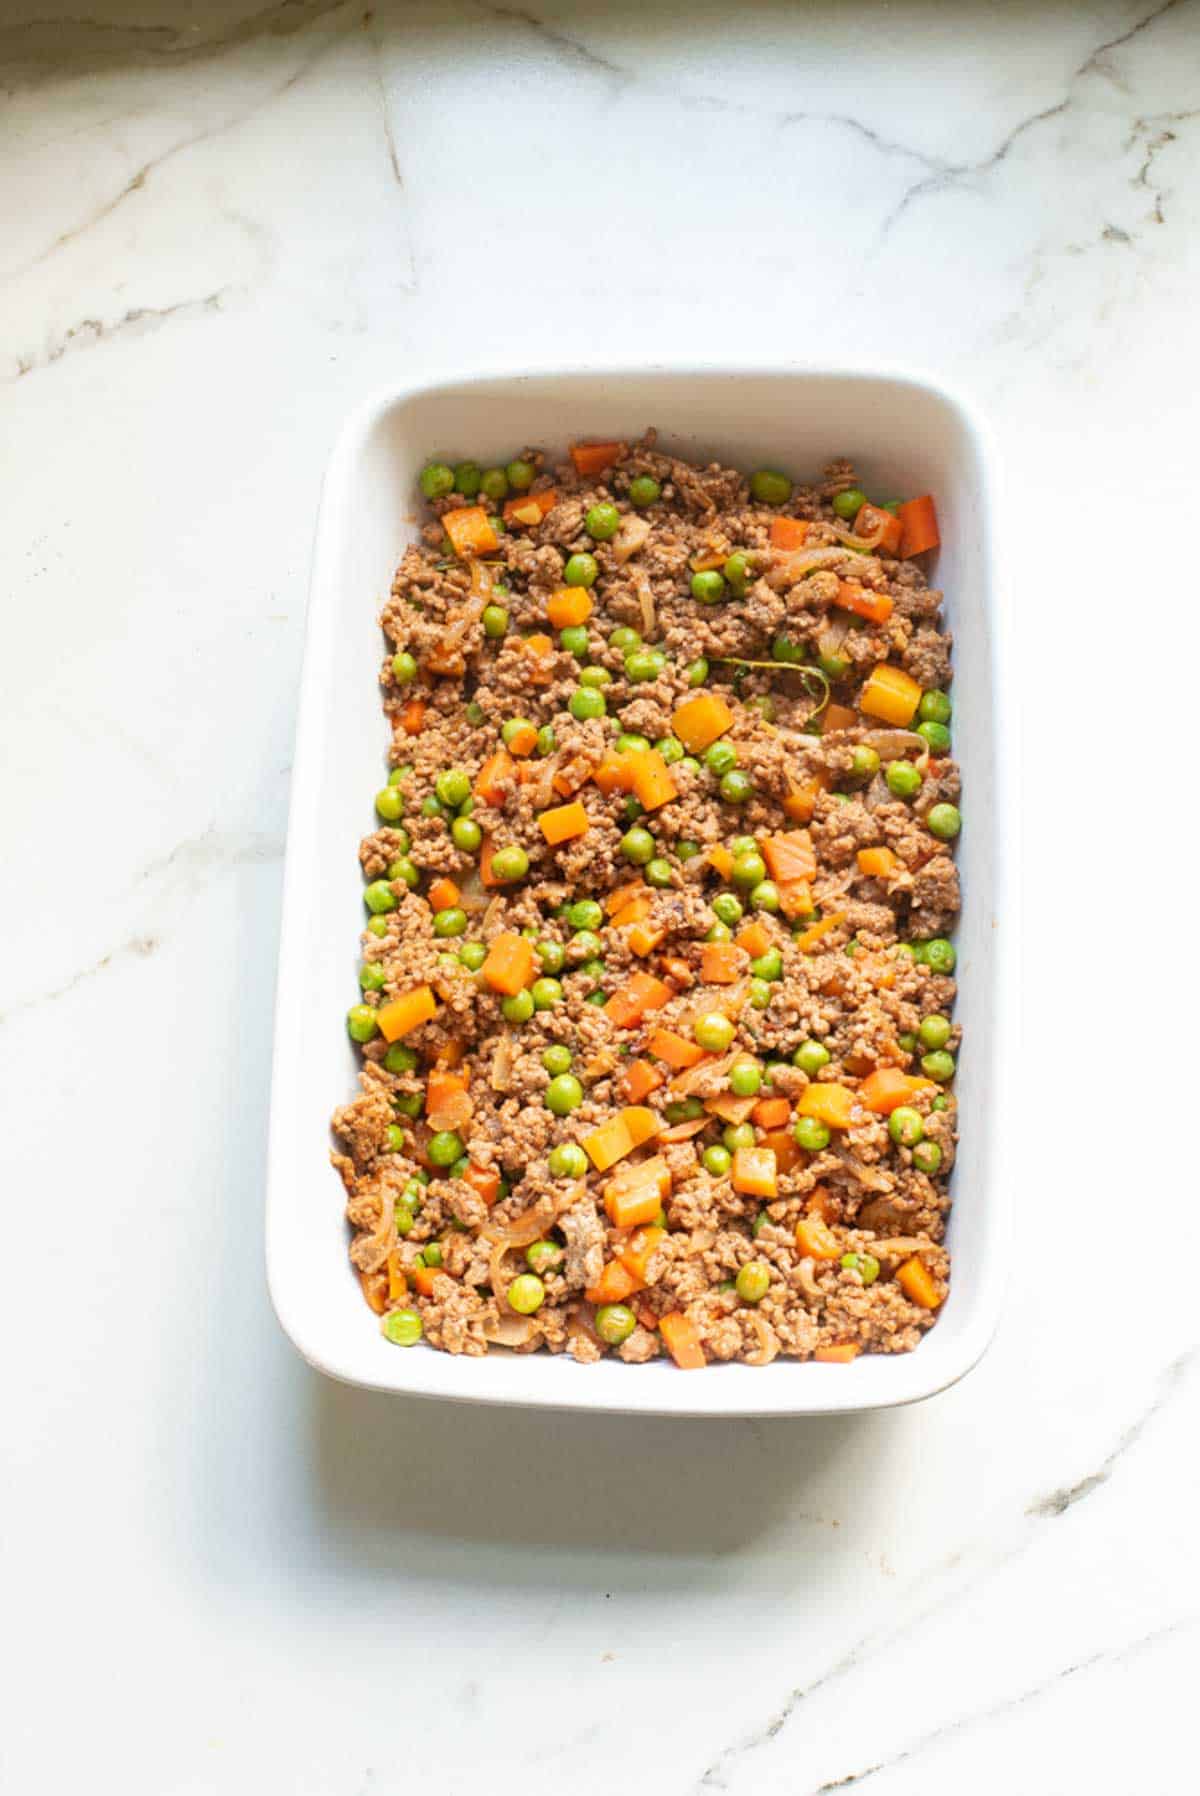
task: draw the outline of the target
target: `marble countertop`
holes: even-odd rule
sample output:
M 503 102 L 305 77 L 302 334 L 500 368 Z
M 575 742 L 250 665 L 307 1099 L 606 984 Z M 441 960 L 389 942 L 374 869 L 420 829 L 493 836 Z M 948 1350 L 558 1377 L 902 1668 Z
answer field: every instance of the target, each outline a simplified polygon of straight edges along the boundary
M 252 1 L 88 0 L 60 21 L 45 0 L 11 0 L 0 23 L 0 381 L 3 385 L 0 1019 L 8 1414 L 3 1451 L 9 1708 L 3 1750 L 12 1789 L 39 1796 L 118 1772 L 125 1796 L 366 1796 L 397 1790 L 748 1792 L 771 1796 L 1178 1792 L 1195 1776 L 1187 1723 L 1197 1649 L 1195 1183 L 1188 1133 L 1195 986 L 1169 957 L 1190 934 L 1193 900 L 1151 895 L 1147 871 L 1187 840 L 1195 569 L 1178 547 L 1195 514 L 1200 176 L 1200 3 L 795 5 Z M 1022 724 L 1007 746 L 1020 788 L 1023 1023 L 1007 1124 L 1019 1239 L 1006 1318 L 988 1358 L 962 1385 L 923 1406 L 856 1420 L 670 1424 L 440 1408 L 337 1388 L 300 1364 L 275 1325 L 263 1287 L 261 1208 L 280 877 L 312 521 L 324 460 L 343 414 L 373 386 L 423 369 L 663 355 L 916 364 L 969 392 L 993 421 L 1005 479 L 1002 522 Z

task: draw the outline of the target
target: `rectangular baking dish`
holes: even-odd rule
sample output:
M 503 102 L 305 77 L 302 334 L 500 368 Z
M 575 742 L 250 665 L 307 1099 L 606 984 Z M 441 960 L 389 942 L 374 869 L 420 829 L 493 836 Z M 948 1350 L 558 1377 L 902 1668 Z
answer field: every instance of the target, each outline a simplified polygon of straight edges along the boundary
M 886 1407 L 925 1398 L 959 1379 L 980 1357 L 997 1323 L 1005 1271 L 1009 1208 L 997 1172 L 998 1083 L 1004 1062 L 1003 877 L 1009 841 L 998 757 L 999 655 L 989 460 L 982 429 L 961 403 L 927 380 L 887 372 L 655 367 L 448 378 L 384 390 L 351 416 L 333 452 L 320 502 L 295 750 L 277 994 L 267 1201 L 267 1260 L 271 1297 L 282 1327 L 311 1365 L 342 1381 L 381 1390 L 458 1400 L 635 1413 L 716 1416 L 825 1414 Z M 418 532 L 416 475 L 429 457 L 501 462 L 531 443 L 561 454 L 572 437 L 634 437 L 653 423 L 666 448 L 751 469 L 767 464 L 810 479 L 835 455 L 850 455 L 873 495 L 935 493 L 943 536 L 934 579 L 947 590 L 946 620 L 955 637 L 955 750 L 963 769 L 965 822 L 958 848 L 965 901 L 958 936 L 959 1017 L 966 1032 L 959 1076 L 962 1140 L 953 1176 L 952 1289 L 935 1328 L 911 1355 L 862 1357 L 846 1367 L 778 1360 L 763 1369 L 733 1363 L 682 1374 L 671 1363 L 578 1365 L 568 1357 L 491 1352 L 479 1360 L 384 1341 L 348 1261 L 341 1181 L 329 1163 L 329 1113 L 356 1091 L 357 1062 L 343 1020 L 354 999 L 363 908 L 357 843 L 373 827 L 372 796 L 383 780 L 388 739 L 376 686 L 384 648 L 376 619 L 404 545 Z

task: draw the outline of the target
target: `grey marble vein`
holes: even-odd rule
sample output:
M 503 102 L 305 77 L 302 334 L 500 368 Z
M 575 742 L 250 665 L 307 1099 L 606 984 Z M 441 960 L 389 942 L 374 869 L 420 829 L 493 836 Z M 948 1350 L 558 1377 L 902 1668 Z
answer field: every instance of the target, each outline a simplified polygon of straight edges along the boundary
M 1117 79 L 1115 71 L 1105 63 L 1110 51 L 1120 48 L 1181 6 L 1189 4 L 1191 0 L 1165 0 L 1162 4 L 1141 18 L 1125 31 L 1096 47 L 1076 71 L 1076 77 L 1100 72 L 1112 79 Z
M 631 85 L 635 78 L 630 70 L 607 59 L 537 15 L 524 9 L 485 4 L 481 8 L 487 15 L 503 22 L 522 24 L 560 55 L 560 60 L 602 76 L 621 86 Z
M 57 1002 L 120 960 L 130 956 L 143 959 L 150 957 L 161 944 L 161 938 L 151 934 L 138 934 L 132 936 L 104 954 L 88 966 L 81 969 L 62 985 L 34 997 L 16 1002 L 4 1011 L 0 1011 L 0 1026 L 32 1008 Z
M 115 22 L 72 16 L 31 20 L 0 28 L 0 66 L 6 69 L 6 83 L 21 66 L 59 74 L 68 67 L 73 73 L 114 65 L 123 67 L 184 62 L 235 49 L 263 37 L 291 38 L 313 23 L 345 7 L 349 0 L 279 0 L 271 5 L 216 31 L 206 32 L 200 23 L 184 26 Z
M 221 310 L 232 288 L 223 287 L 199 299 L 183 300 L 162 308 L 141 306 L 131 308 L 110 323 L 94 318 L 86 318 L 56 334 L 40 353 L 17 356 L 17 371 L 6 379 L 15 380 L 52 365 L 74 350 L 86 348 L 127 334 L 138 335 L 157 329 L 169 321 L 196 317 Z
M 1176 1358 L 1166 1369 L 1158 1381 L 1152 1398 L 1140 1414 L 1127 1426 L 1111 1449 L 1093 1470 L 1071 1484 L 1054 1489 L 1030 1504 L 1024 1513 L 1033 1518 L 1053 1518 L 1061 1515 L 1108 1482 L 1117 1463 L 1138 1441 L 1152 1421 L 1172 1399 L 1200 1353 L 1200 1348 L 1193 1348 Z

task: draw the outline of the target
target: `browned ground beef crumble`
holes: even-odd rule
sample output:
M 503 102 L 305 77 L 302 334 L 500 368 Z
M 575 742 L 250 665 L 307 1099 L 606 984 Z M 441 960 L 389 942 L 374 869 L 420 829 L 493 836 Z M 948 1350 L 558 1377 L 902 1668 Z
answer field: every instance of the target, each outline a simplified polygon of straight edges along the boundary
M 916 562 L 850 549 L 831 501 L 856 482 L 844 460 L 778 507 L 755 503 L 742 473 L 687 464 L 658 450 L 651 432 L 596 478 L 525 451 L 556 501 L 536 528 L 514 521 L 481 567 L 450 555 L 441 521 L 405 552 L 380 621 L 390 646 L 380 677 L 405 815 L 362 841 L 362 870 L 375 882 L 405 850 L 422 875 L 418 890 L 396 877 L 385 934 L 363 933 L 363 956 L 383 985 L 363 995 L 371 1008 L 428 985 L 437 1013 L 403 1038 L 417 1065 L 390 1072 L 381 1035 L 363 1045 L 359 1095 L 332 1118 L 352 1235 L 349 1254 L 375 1311 L 417 1311 L 429 1345 L 480 1356 L 493 1344 L 643 1362 L 665 1352 L 660 1318 L 686 1316 L 709 1360 L 833 1357 L 914 1349 L 947 1292 L 947 1180 L 955 1157 L 956 1099 L 942 1084 L 908 1096 L 941 1160 L 893 1141 L 886 1116 L 862 1107 L 817 1151 L 781 1149 L 776 1198 L 764 1202 L 701 1164 L 727 1124 L 704 1108 L 695 1133 L 670 1139 L 679 1074 L 647 1052 L 648 1036 L 663 1028 L 691 1041 L 695 1019 L 721 1007 L 737 1028 L 731 1048 L 690 1081 L 693 1100 L 729 1099 L 730 1053 L 754 1056 L 765 1077 L 758 1097 L 789 1100 L 788 1141 L 810 1077 L 791 1058 L 802 1043 L 820 1042 L 830 1055 L 814 1079 L 855 1091 L 879 1068 L 920 1074 L 922 1019 L 951 1014 L 955 982 L 909 947 L 949 933 L 960 905 L 952 849 L 926 826 L 931 807 L 959 799 L 958 769 L 916 734 L 857 711 L 864 680 L 880 662 L 906 671 L 926 691 L 950 682 L 950 637 L 939 629 L 940 598 Z M 629 929 L 602 923 L 602 972 L 575 946 L 564 904 L 584 897 L 597 900 L 642 878 L 620 848 L 637 806 L 590 777 L 621 731 L 670 738 L 675 710 L 699 692 L 722 696 L 734 714 L 726 736 L 754 787 L 746 803 L 727 803 L 703 756 L 669 765 L 678 796 L 642 817 L 671 882 L 646 889 L 651 929 L 666 933 L 647 957 L 633 951 Z M 641 1287 L 624 1298 L 637 1323 L 615 1347 L 598 1335 L 591 1291 L 635 1234 L 611 1225 L 603 1197 L 616 1169 L 554 1178 L 547 1161 L 556 1143 L 580 1142 L 628 1103 L 629 1066 L 649 1059 L 663 1081 L 642 1098 L 660 1132 L 622 1165 L 662 1155 L 671 1183 Z M 736 891 L 709 856 L 739 836 L 764 838 L 806 829 L 816 861 L 807 915 L 745 909 L 744 924 L 758 919 L 783 962 L 765 994 L 743 951 L 739 984 L 706 987 L 700 968 L 718 894 Z M 513 717 L 553 728 L 554 745 L 517 758 L 495 804 L 474 803 L 488 849 L 518 845 L 528 857 L 528 876 L 503 887 L 481 885 L 479 855 L 454 846 L 450 816 L 422 814 L 440 772 L 455 767 L 475 779 Z M 563 948 L 562 1002 L 510 1025 L 484 975 L 457 958 L 461 945 L 521 932 Z M 609 672 L 606 716 L 578 721 L 568 708 L 582 665 L 547 623 L 547 604 L 575 552 L 597 560 L 585 661 Z M 409 1117 L 435 1064 L 459 1056 L 471 1114 L 459 1131 L 471 1172 L 430 1165 L 428 1121 Z M 752 551 L 748 590 L 707 607 L 691 595 L 694 561 Z M 631 1028 L 617 1027 L 601 1003 L 644 971 L 663 979 L 670 996 Z M 587 508 L 604 501 L 650 529 L 627 561 L 583 529 Z M 507 1295 L 533 1237 L 562 1249 L 539 1268 L 545 1296 L 534 1315 L 517 1315 Z M 584 1101 L 565 1117 L 550 1113 L 543 1053 L 553 1043 L 567 1046 Z M 439 940 L 426 892 L 439 874 L 461 887 L 466 936 Z M 665 655 L 658 677 L 632 682 L 609 635 L 623 624 Z M 538 814 L 575 799 L 586 806 L 588 833 L 552 848 Z M 836 607 L 843 579 L 893 601 L 886 622 L 871 622 Z M 810 519 L 802 570 L 769 545 L 773 519 Z M 915 798 L 895 797 L 884 776 L 895 759 L 908 759 L 924 774 Z M 761 1302 L 742 1301 L 734 1281 L 749 1262 L 770 1273 Z M 639 511 L 628 500 L 630 480 L 646 474 L 662 485 L 658 501 Z M 730 664 L 769 661 L 779 635 L 807 651 L 803 666 Z M 858 851 L 884 846 L 895 858 L 886 878 L 861 872 Z M 486 636 L 480 614 L 488 600 L 508 609 L 506 634 Z M 827 695 L 815 662 L 835 650 L 844 664 Z M 393 651 L 416 657 L 418 679 L 396 683 Z M 899 1271 L 915 1262 L 926 1279 L 916 1302 Z M 879 771 L 852 770 L 856 747 L 879 752 Z M 826 1258 L 806 1251 L 813 1222 L 826 1230 Z M 826 700 L 855 714 L 822 731 Z M 522 645 L 532 632 L 554 638 L 542 659 Z M 436 517 L 471 502 L 454 493 L 430 505 Z M 421 1272 L 422 1249 L 437 1242 L 442 1267 Z M 813 920 L 841 919 L 814 941 L 804 937 Z M 689 665 L 708 658 L 705 683 L 689 685 Z

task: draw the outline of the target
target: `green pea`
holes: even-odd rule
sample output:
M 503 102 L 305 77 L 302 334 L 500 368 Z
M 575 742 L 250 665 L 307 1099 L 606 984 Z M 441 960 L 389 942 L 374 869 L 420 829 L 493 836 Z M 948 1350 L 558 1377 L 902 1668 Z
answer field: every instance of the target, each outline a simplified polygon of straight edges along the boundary
M 364 900 L 369 910 L 376 914 L 383 914 L 397 909 L 398 900 L 387 881 L 377 880 L 370 883 L 364 890 Z
M 856 1271 L 864 1285 L 869 1285 L 875 1282 L 880 1273 L 880 1263 L 876 1257 L 868 1253 L 850 1252 L 842 1255 L 839 1263 L 843 1269 Z
M 762 1086 L 762 1071 L 756 1063 L 748 1060 L 738 1062 L 730 1069 L 729 1080 L 730 1088 L 734 1095 L 742 1098 L 757 1095 Z
M 744 912 L 740 900 L 731 892 L 721 892 L 712 900 L 712 911 L 724 923 L 732 926 L 742 919 Z
M 620 842 L 621 851 L 625 858 L 635 865 L 645 866 L 654 856 L 656 843 L 650 832 L 641 826 L 634 826 L 623 835 Z
M 947 975 L 953 972 L 956 962 L 956 952 L 952 944 L 944 938 L 934 938 L 921 945 L 922 951 L 919 957 L 930 970 L 936 973 Z
M 415 1069 L 419 1063 L 419 1057 L 413 1049 L 402 1043 L 392 1043 L 388 1048 L 384 1060 L 385 1069 L 393 1073 L 402 1073 Z
M 671 886 L 673 877 L 671 867 L 668 861 L 656 856 L 645 865 L 644 876 L 648 884 L 657 888 L 667 888 Z
M 580 899 L 570 904 L 567 910 L 566 919 L 575 930 L 594 930 L 600 928 L 603 922 L 603 907 L 593 899 Z
M 420 882 L 420 871 L 412 860 L 407 856 L 400 856 L 389 865 L 387 873 L 389 879 L 402 881 L 411 889 L 416 889 Z
M 712 743 L 704 753 L 704 762 L 709 771 L 720 778 L 736 766 L 738 757 L 736 749 L 732 743 L 723 740 Z
M 718 571 L 714 569 L 692 573 L 690 584 L 691 595 L 700 603 L 710 605 L 720 603 L 725 594 L 726 584 L 723 575 Z
M 529 870 L 528 856 L 523 848 L 513 845 L 499 849 L 492 857 L 491 872 L 494 879 L 504 884 L 512 883 L 525 877 Z
M 922 775 L 915 765 L 902 759 L 889 764 L 885 777 L 889 791 L 895 796 L 902 799 L 910 799 L 916 795 L 922 784 Z
M 921 1045 L 928 1049 L 939 1049 L 944 1048 L 951 1035 L 952 1027 L 950 1020 L 941 1014 L 932 1014 L 922 1019 L 918 1032 Z
M 888 1130 L 891 1140 L 898 1145 L 913 1147 L 923 1138 L 924 1132 L 923 1120 L 916 1110 L 907 1106 L 899 1106 L 891 1112 L 888 1122 Z
M 589 929 L 577 931 L 573 936 L 569 945 L 572 957 L 578 963 L 584 960 L 603 955 L 603 944 L 598 934 Z
M 519 716 L 514 718 L 506 720 L 501 727 L 501 738 L 505 746 L 509 746 L 517 735 L 533 727 L 531 720 Z
M 477 727 L 484 722 L 484 713 L 482 708 L 476 700 L 470 700 L 465 707 L 465 715 L 472 726 Z
M 584 624 L 566 626 L 559 634 L 560 645 L 564 651 L 570 653 L 578 660 L 585 660 L 589 652 L 588 630 Z
M 615 746 L 619 753 L 646 751 L 650 748 L 649 739 L 637 733 L 623 732 L 617 738 Z
M 641 635 L 634 627 L 622 625 L 613 629 L 608 639 L 610 647 L 623 653 L 631 649 L 640 647 L 642 643 Z
M 471 971 L 478 971 L 484 964 L 487 954 L 487 950 L 484 944 L 480 942 L 471 941 L 462 944 L 458 951 L 458 960 Z
M 543 1067 L 552 1076 L 568 1072 L 572 1063 L 572 1053 L 564 1044 L 552 1044 L 543 1051 L 541 1058 Z
M 396 1153 L 404 1151 L 406 1147 L 408 1138 L 405 1131 L 400 1125 L 393 1123 L 387 1126 L 386 1135 L 389 1151 Z M 398 1106 L 401 1114 L 410 1114 L 408 1111 Z
M 603 960 L 598 958 L 589 960 L 583 963 L 579 970 L 593 980 L 602 978 L 605 970 Z
M 910 1055 L 915 1052 L 918 1045 L 918 1038 L 916 1034 L 907 1031 L 901 1033 L 897 1038 L 897 1044 L 903 1052 Z
M 728 845 L 730 853 L 736 857 L 742 855 L 756 852 L 758 845 L 756 837 L 752 835 L 739 835 L 730 839 Z
M 681 862 L 685 863 L 697 857 L 702 851 L 699 843 L 688 840 L 676 842 L 675 849 L 676 857 Z
M 751 701 L 751 707 L 768 723 L 775 721 L 777 714 L 777 708 L 774 697 L 770 694 L 756 696 Z
M 379 817 L 385 822 L 394 823 L 403 815 L 405 807 L 403 796 L 396 787 L 389 784 L 376 793 L 374 800 L 374 807 Z
M 599 1306 L 595 1312 L 594 1325 L 597 1333 L 608 1345 L 617 1346 L 629 1338 L 637 1325 L 634 1313 L 625 1304 L 616 1303 Z
M 735 885 L 749 889 L 756 887 L 764 880 L 766 872 L 764 860 L 756 851 L 735 853 L 731 877 Z
M 690 774 L 698 775 L 703 771 L 700 762 L 694 757 L 690 755 L 686 755 L 679 764 L 680 768 L 687 771 Z
M 509 627 L 510 615 L 508 609 L 495 603 L 485 606 L 482 615 L 482 622 L 485 635 L 491 639 L 499 639 L 505 635 Z
M 699 1046 L 710 1052 L 721 1053 L 729 1048 L 736 1036 L 736 1028 L 732 1021 L 720 1012 L 715 1011 L 699 1017 L 693 1027 L 693 1036 Z
M 677 764 L 684 759 L 686 752 L 682 743 L 672 735 L 658 739 L 654 745 L 656 751 L 667 765 Z
M 807 656 L 804 644 L 796 642 L 785 634 L 778 634 L 773 640 L 771 647 L 771 656 L 774 661 L 785 664 L 797 664 L 803 662 Z
M 918 707 L 918 715 L 921 721 L 948 725 L 952 715 L 952 703 L 950 698 L 945 692 L 938 689 L 930 689 L 922 694 Z
M 494 467 L 484 471 L 481 477 L 480 489 L 485 496 L 494 502 L 500 502 L 508 496 L 509 484 L 504 468 Z
M 419 477 L 419 483 L 424 496 L 431 500 L 447 496 L 454 488 L 455 477 L 453 469 L 446 464 L 431 462 L 423 468 Z
M 610 503 L 602 502 L 591 506 L 584 517 L 584 528 L 595 541 L 608 541 L 615 535 L 620 525 L 620 514 L 616 507 Z
M 422 799 L 420 807 L 421 814 L 428 818 L 443 816 L 445 812 L 445 808 L 435 794 L 428 794 Z
M 509 485 L 517 492 L 528 490 L 533 484 L 537 471 L 534 463 L 520 459 L 515 459 L 507 464 L 505 471 Z
M 457 465 L 454 470 L 454 479 L 455 489 L 462 495 L 468 498 L 475 498 L 481 490 L 482 474 L 477 463 L 473 461 L 466 461 Z
M 828 678 L 835 681 L 844 677 L 850 668 L 850 661 L 845 657 L 835 654 L 823 654 L 818 656 L 818 665 Z
M 602 688 L 610 684 L 612 680 L 612 675 L 608 669 L 600 665 L 592 666 L 588 665 L 582 668 L 579 673 L 580 686 L 587 687 Z
M 768 1008 L 772 1000 L 773 990 L 771 983 L 755 976 L 749 983 L 749 999 L 753 1007 L 762 1010 Z
M 377 963 L 365 962 L 359 967 L 358 980 L 360 991 L 377 991 L 383 989 L 385 982 L 384 970 Z
M 418 1312 L 410 1308 L 389 1311 L 383 1318 L 382 1331 L 386 1339 L 391 1343 L 399 1346 L 408 1347 L 415 1345 L 421 1338 L 423 1331 L 423 1323 Z
M 572 694 L 568 704 L 569 711 L 576 720 L 581 721 L 603 717 L 607 714 L 607 702 L 602 692 L 590 686 L 578 686 Z
M 564 1250 L 559 1244 L 548 1240 L 540 1240 L 531 1243 L 526 1247 L 525 1254 L 526 1262 L 534 1273 L 538 1274 L 555 1269 L 563 1262 Z
M 877 751 L 867 745 L 859 745 L 853 751 L 851 771 L 854 777 L 861 779 L 871 778 L 879 771 L 880 757 Z
M 741 1149 L 754 1147 L 756 1140 L 756 1133 L 752 1124 L 745 1122 L 743 1123 L 727 1125 L 722 1132 L 722 1142 L 731 1155 Z
M 951 746 L 951 733 L 945 725 L 932 721 L 925 721 L 918 724 L 916 733 L 923 737 L 934 754 L 941 755 L 947 754 Z
M 828 1146 L 831 1138 L 829 1128 L 816 1117 L 802 1116 L 796 1119 L 793 1130 L 794 1139 L 801 1148 L 809 1152 L 819 1152 Z
M 456 937 L 464 934 L 467 927 L 467 919 L 465 911 L 458 907 L 450 907 L 437 912 L 433 919 L 433 930 L 436 937 Z
M 558 1143 L 550 1153 L 548 1163 L 551 1176 L 558 1178 L 582 1178 L 586 1172 L 588 1165 L 587 1155 L 582 1147 L 572 1142 Z
M 464 1143 L 455 1131 L 439 1131 L 430 1138 L 427 1149 L 428 1158 L 433 1165 L 440 1168 L 448 1168 L 461 1157 L 464 1151 Z
M 750 775 L 740 768 L 733 768 L 720 779 L 720 795 L 727 803 L 741 804 L 747 802 L 754 792 L 754 785 Z
M 689 687 L 699 687 L 705 683 L 709 674 L 709 663 L 704 657 L 700 657 L 690 663 L 686 671 L 686 680 Z
M 645 682 L 657 679 L 665 667 L 665 656 L 658 650 L 644 647 L 628 652 L 625 657 L 625 672 L 628 679 L 635 682 Z
M 784 474 L 776 470 L 761 469 L 754 472 L 750 478 L 750 490 L 754 499 L 762 504 L 778 506 L 786 503 L 792 497 L 792 481 Z
M 835 515 L 846 522 L 852 522 L 862 507 L 867 502 L 865 494 L 857 489 L 850 489 L 835 496 L 831 505 Z
M 750 901 L 752 908 L 772 913 L 779 911 L 781 901 L 778 887 L 773 881 L 763 880 L 750 891 Z
M 560 1117 L 568 1115 L 582 1104 L 584 1097 L 582 1085 L 574 1075 L 567 1073 L 557 1075 L 552 1079 L 544 1095 L 544 1102 L 552 1114 Z
M 480 848 L 482 840 L 482 831 L 480 825 L 471 817 L 458 816 L 451 822 L 451 837 L 456 847 L 467 853 L 473 853 Z
M 557 746 L 557 739 L 552 725 L 546 724 L 539 729 L 537 740 L 537 749 L 539 756 L 545 757 L 553 753 Z
M 926 1053 L 921 1059 L 921 1068 L 926 1077 L 933 1079 L 940 1083 L 947 1083 L 954 1078 L 956 1069 L 955 1057 L 949 1051 L 939 1050 Z
M 936 1174 L 941 1164 L 943 1155 L 939 1144 L 931 1140 L 922 1140 L 913 1150 L 913 1162 L 918 1170 L 929 1177 Z
M 927 816 L 926 823 L 931 833 L 940 840 L 947 841 L 953 840 L 960 832 L 962 821 L 958 807 L 949 803 L 938 803 L 932 807 Z
M 443 1264 L 443 1251 L 440 1243 L 435 1241 L 429 1241 L 422 1250 L 422 1258 L 427 1267 L 434 1269 L 440 1268 Z
M 388 929 L 386 918 L 380 915 L 372 915 L 367 921 L 365 927 L 370 934 L 377 938 L 386 936 Z
M 531 992 L 527 989 L 505 997 L 501 1000 L 501 1011 L 505 1020 L 513 1024 L 523 1024 L 533 1016 L 535 1008 L 534 1000 Z
M 359 1043 L 367 1043 L 378 1033 L 378 1023 L 375 1009 L 364 1004 L 359 1004 L 351 1007 L 347 1014 L 347 1028 L 352 1039 Z
M 765 953 L 751 960 L 751 971 L 754 977 L 773 982 L 783 978 L 783 966 L 782 957 L 778 948 L 773 947 Z
M 750 564 L 745 553 L 739 551 L 730 555 L 724 564 L 723 575 L 735 597 L 740 598 L 745 595 L 751 576 Z
M 551 1009 L 560 1004 L 563 998 L 562 986 L 558 980 L 550 977 L 541 977 L 535 981 L 531 989 L 535 1008 L 539 1011 Z
M 946 1111 L 949 1107 L 949 1099 L 945 1093 L 939 1093 L 931 1100 L 931 1109 L 935 1111 Z
M 698 1098 L 690 1096 L 667 1103 L 664 1107 L 664 1114 L 668 1122 L 673 1125 L 695 1120 L 704 1114 L 704 1103 Z
M 527 1315 L 535 1313 L 541 1306 L 545 1298 L 545 1288 L 541 1279 L 532 1273 L 525 1273 L 515 1278 L 508 1287 L 507 1300 L 510 1307 L 519 1314 Z
M 702 1158 L 702 1166 L 714 1177 L 724 1177 L 729 1173 L 733 1159 L 728 1150 L 723 1146 L 715 1144 L 705 1149 Z
M 412 682 L 417 676 L 419 669 L 415 658 L 409 651 L 399 651 L 392 658 L 391 664 L 393 677 L 398 684 L 406 685 Z
M 770 1268 L 764 1262 L 754 1261 L 745 1264 L 739 1269 L 735 1283 L 737 1295 L 744 1302 L 757 1305 L 766 1295 L 769 1289 L 771 1280 Z
M 704 938 L 706 942 L 726 942 L 732 940 L 732 929 L 718 919 L 710 927 L 706 933 Z
M 573 553 L 568 559 L 563 571 L 563 579 L 566 586 L 589 588 L 593 586 L 598 576 L 599 570 L 596 560 L 590 553 Z
M 639 508 L 644 508 L 654 503 L 660 498 L 661 490 L 659 482 L 649 475 L 639 475 L 632 479 L 629 486 L 629 497 L 632 504 Z
M 394 1222 L 397 1234 L 403 1237 L 411 1233 L 415 1223 L 415 1217 L 413 1211 L 406 1205 L 398 1201 L 394 1205 Z

